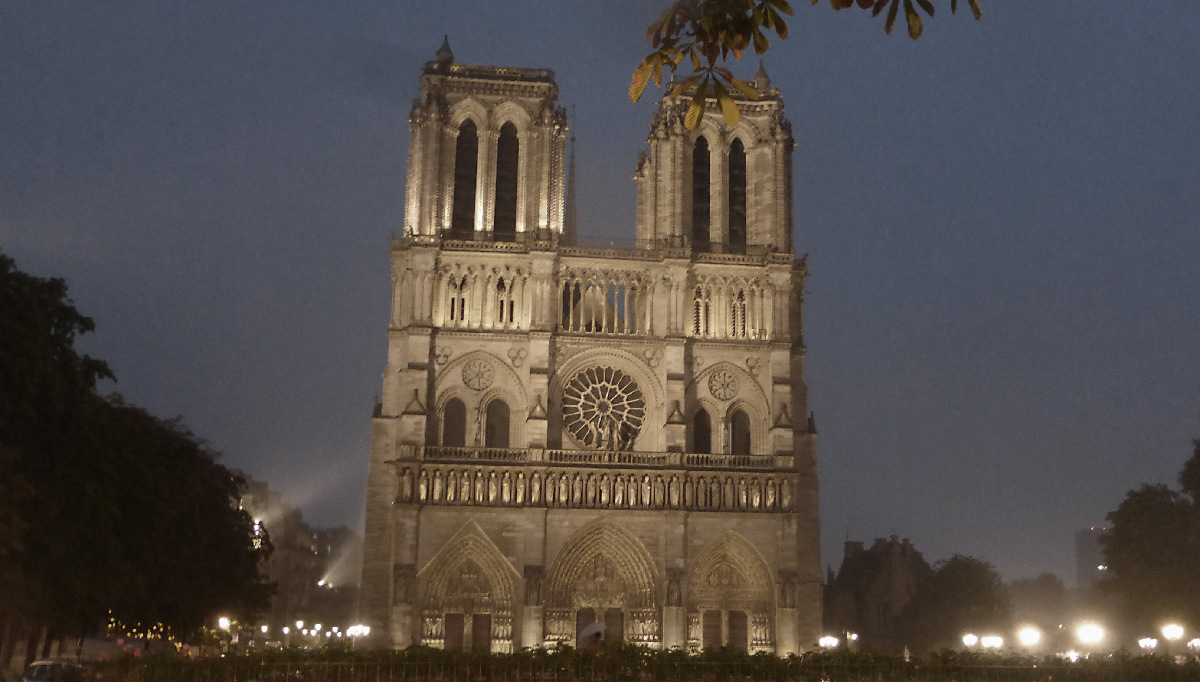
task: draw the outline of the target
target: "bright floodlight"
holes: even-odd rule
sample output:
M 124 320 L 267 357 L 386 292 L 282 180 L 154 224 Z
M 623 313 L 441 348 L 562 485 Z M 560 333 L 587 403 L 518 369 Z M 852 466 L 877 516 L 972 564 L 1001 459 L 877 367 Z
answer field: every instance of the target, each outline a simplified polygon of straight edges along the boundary
M 1073 650 L 1068 652 L 1063 656 L 1067 659 L 1072 662 L 1076 662 L 1079 660 L 1080 656 L 1079 652 Z
M 1003 637 L 992 635 L 990 636 L 985 636 L 980 639 L 980 643 L 983 648 L 988 648 L 999 649 L 1003 644 Z
M 854 641 L 855 642 L 859 639 L 859 635 L 856 633 L 848 633 L 846 638 L 850 641 Z
M 1142 638 L 1138 640 L 1138 644 L 1140 648 L 1144 649 L 1149 650 L 1156 648 L 1158 644 L 1158 639 L 1150 638 Z
M 1029 626 L 1021 628 L 1018 632 L 1018 639 L 1022 646 L 1029 647 L 1035 646 L 1039 643 L 1041 636 L 1041 632 L 1036 627 Z
M 1104 634 L 1104 630 L 1100 625 L 1093 623 L 1086 623 L 1079 626 L 1076 631 L 1077 637 L 1081 643 L 1091 645 L 1097 644 L 1103 640 Z
M 304 628 L 304 621 L 300 620 L 296 620 L 295 626 L 298 630 Z
M 230 619 L 226 617 L 221 617 L 218 621 L 218 625 L 220 629 L 225 630 L 229 630 L 231 625 Z
M 973 646 L 979 643 L 979 636 L 972 634 L 965 634 L 962 638 L 963 644 L 968 647 Z
M 290 633 L 290 628 L 286 626 L 285 625 L 282 629 L 282 633 L 286 635 Z
M 837 637 L 829 636 L 824 636 L 819 639 L 819 645 L 824 648 L 833 648 L 838 646 L 839 641 Z
M 368 626 L 362 626 L 361 629 L 361 634 L 364 636 L 368 636 L 370 633 L 370 629 L 372 629 Z
M 1200 649 L 1200 638 L 1194 638 L 1187 643 L 1187 647 L 1194 649 Z
M 269 629 L 269 625 L 262 625 L 260 629 L 263 634 L 264 634 L 268 633 Z
M 1169 641 L 1174 641 L 1182 638 L 1184 631 L 1183 627 L 1177 624 L 1172 623 L 1164 626 L 1162 629 L 1163 636 Z

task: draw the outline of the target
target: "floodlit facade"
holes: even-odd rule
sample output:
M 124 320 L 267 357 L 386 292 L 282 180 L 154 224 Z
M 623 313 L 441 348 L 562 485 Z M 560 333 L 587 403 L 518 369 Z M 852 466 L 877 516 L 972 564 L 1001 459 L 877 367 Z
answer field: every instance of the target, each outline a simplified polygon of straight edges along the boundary
M 382 396 L 373 418 L 360 615 L 378 646 L 421 646 L 500 652 L 578 642 L 585 630 L 657 648 L 731 647 L 786 655 L 815 647 L 822 623 L 815 434 L 807 403 L 801 321 L 805 263 L 794 256 L 791 237 L 791 136 L 779 94 L 761 70 L 754 82 L 761 99 L 739 101 L 739 125 L 727 127 L 714 100 L 695 133 L 681 123 L 690 96 L 662 101 L 653 119 L 648 149 L 637 162 L 637 231 L 628 248 L 593 247 L 574 229 L 564 158 L 567 123 L 551 71 L 458 64 L 445 43 L 421 75 L 421 97 L 413 104 L 404 234 L 391 242 L 393 302 Z

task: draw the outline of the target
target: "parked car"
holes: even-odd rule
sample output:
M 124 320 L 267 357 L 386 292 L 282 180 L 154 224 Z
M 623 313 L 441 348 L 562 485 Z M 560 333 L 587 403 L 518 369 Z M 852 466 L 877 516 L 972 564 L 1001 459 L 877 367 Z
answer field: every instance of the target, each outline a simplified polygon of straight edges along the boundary
M 25 671 L 20 682 L 86 682 L 93 677 L 89 668 L 83 663 L 76 659 L 70 658 L 53 658 L 34 661 Z

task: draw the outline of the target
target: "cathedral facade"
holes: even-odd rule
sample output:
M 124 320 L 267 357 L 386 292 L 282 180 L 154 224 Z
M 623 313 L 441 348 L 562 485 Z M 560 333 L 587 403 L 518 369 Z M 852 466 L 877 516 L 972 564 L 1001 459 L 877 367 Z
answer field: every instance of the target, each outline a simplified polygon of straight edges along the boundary
M 786 655 L 815 647 L 822 621 L 815 435 L 807 404 L 801 317 L 805 265 L 792 248 L 791 159 L 793 143 L 780 96 L 761 69 L 754 82 L 760 99 L 739 99 L 740 123 L 730 128 L 712 100 L 698 130 L 688 131 L 682 121 L 690 96 L 663 99 L 653 117 L 648 148 L 637 162 L 637 233 L 629 248 L 590 247 L 570 220 L 565 158 L 566 120 L 551 71 L 458 64 L 445 44 L 421 77 L 421 97 L 412 105 L 404 234 L 391 241 L 392 303 L 382 396 L 373 417 L 360 612 L 378 646 L 420 646 L 496 652 L 579 643 L 582 636 L 602 630 L 605 638 L 690 651 L 721 646 Z

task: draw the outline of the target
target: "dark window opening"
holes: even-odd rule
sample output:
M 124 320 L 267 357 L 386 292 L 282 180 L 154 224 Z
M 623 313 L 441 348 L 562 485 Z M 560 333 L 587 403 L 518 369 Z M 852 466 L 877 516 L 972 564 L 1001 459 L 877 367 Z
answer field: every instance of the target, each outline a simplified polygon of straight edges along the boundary
M 747 241 L 747 168 L 746 156 L 742 142 L 738 140 L 734 140 L 730 147 L 729 156 L 729 221 L 728 244 L 733 253 L 744 253 Z
M 610 608 L 605 611 L 604 620 L 605 629 L 604 636 L 605 640 L 622 641 L 624 638 L 624 619 L 622 609 Z
M 442 445 L 449 447 L 461 447 L 465 446 L 466 407 L 462 400 L 454 398 L 447 402 L 443 410 L 442 429 Z
M 693 451 L 697 453 L 712 453 L 712 436 L 711 421 L 707 412 L 703 409 L 698 409 L 695 414 L 693 425 Z
M 722 641 L 721 612 L 717 610 L 707 610 L 703 613 L 702 624 L 702 646 L 706 649 L 716 649 L 722 647 Z
M 485 447 L 494 448 L 509 448 L 509 441 L 510 411 L 506 403 L 501 399 L 493 399 L 486 408 Z
M 511 241 L 515 240 L 517 207 L 519 142 L 516 127 L 510 122 L 502 125 L 497 148 L 497 156 L 494 225 L 494 239 L 498 241 Z
M 710 240 L 710 155 L 708 143 L 704 137 L 699 137 L 696 141 L 693 152 L 692 195 L 692 241 L 695 248 L 706 249 Z
M 468 119 L 460 127 L 456 145 L 453 201 L 451 227 L 452 237 L 470 239 L 473 235 L 475 224 L 476 182 L 478 155 L 478 138 L 475 123 Z
M 464 614 L 460 613 L 449 613 L 445 615 L 445 635 L 443 647 L 447 651 L 460 651 L 463 649 L 464 627 Z
M 748 623 L 747 614 L 743 611 L 736 610 L 728 612 L 728 646 L 732 649 L 740 651 L 747 651 L 749 642 L 748 637 Z
M 490 614 L 474 614 L 472 618 L 472 635 L 471 650 L 475 653 L 490 653 L 491 649 L 491 618 Z
M 737 455 L 749 455 L 751 451 L 750 424 L 750 420 L 745 411 L 739 409 L 733 412 L 730 422 L 731 434 L 731 453 Z

